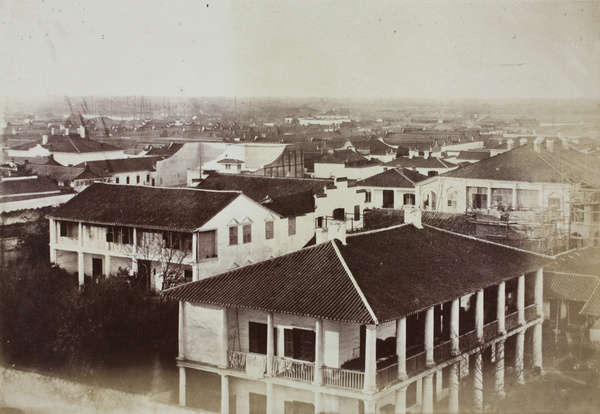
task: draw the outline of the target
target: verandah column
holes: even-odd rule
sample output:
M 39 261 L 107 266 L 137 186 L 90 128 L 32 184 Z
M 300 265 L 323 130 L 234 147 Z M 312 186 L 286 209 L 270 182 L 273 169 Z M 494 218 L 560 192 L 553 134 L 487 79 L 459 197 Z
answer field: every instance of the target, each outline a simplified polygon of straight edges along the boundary
M 266 367 L 268 375 L 273 375 L 273 370 L 274 348 L 274 324 L 273 317 L 274 317 L 272 312 L 268 312 L 267 317 L 267 362 Z
M 518 320 L 518 324 L 521 326 L 525 324 L 525 275 L 521 275 L 518 277 L 517 296 L 517 304 Z
M 524 383 L 524 338 L 526 332 L 522 331 L 517 334 L 516 339 L 515 362 L 515 369 L 517 377 L 517 381 L 520 385 Z
M 323 356 L 324 350 L 323 325 L 323 321 L 317 318 L 315 328 L 315 360 L 314 383 L 316 385 L 322 385 L 323 381 Z
M 477 339 L 478 343 L 483 343 L 484 337 L 483 331 L 484 323 L 484 290 L 478 290 L 476 296 L 476 302 L 475 323 Z
M 450 365 L 449 386 L 448 411 L 450 413 L 458 413 L 459 409 L 459 382 L 458 373 L 459 363 L 455 363 Z
M 219 368 L 227 368 L 228 364 L 228 308 L 224 306 L 222 313 L 221 336 L 221 342 L 220 357 Z
M 533 326 L 533 366 L 542 370 L 542 332 L 543 310 L 543 269 L 541 268 L 536 271 L 534 294 L 534 299 L 536 307 L 536 311 L 537 315 L 541 320 Z
M 403 387 L 399 389 L 398 389 L 395 394 L 395 414 L 406 414 L 406 395 L 407 387 Z
M 221 375 L 221 414 L 229 414 L 230 410 L 229 405 L 229 380 L 227 375 Z
M 82 222 L 78 222 L 78 280 L 79 286 L 83 286 L 85 282 L 84 278 L 85 266 L 83 248 L 83 227 Z
M 500 396 L 504 396 L 504 369 L 504 341 L 500 341 L 496 343 L 496 355 L 495 378 L 495 392 Z
M 431 307 L 426 310 L 425 321 L 424 344 L 426 355 L 426 366 L 431 367 L 435 364 L 434 355 L 434 309 L 435 308 Z
M 451 349 L 451 353 L 454 357 L 460 353 L 459 340 L 459 314 L 460 307 L 459 298 L 454 298 L 456 299 L 452 300 L 451 307 L 450 324 L 451 326 L 450 331 Z
M 186 406 L 186 368 L 184 367 L 179 367 L 179 404 L 182 406 Z
M 396 352 L 398 359 L 398 379 L 402 380 L 407 378 L 406 363 L 406 316 L 397 320 L 396 325 Z
M 474 412 L 483 412 L 483 358 L 481 352 L 477 352 L 475 355 L 475 360 L 473 370 L 473 386 Z
M 433 413 L 433 372 L 423 377 L 423 381 L 422 392 L 423 393 L 422 400 L 422 413 Z
M 505 283 L 503 280 L 498 286 L 497 309 L 498 333 L 502 335 L 502 334 L 506 333 L 505 322 Z
M 376 325 L 366 325 L 365 355 L 364 389 L 362 390 L 366 393 L 372 393 L 376 391 Z
M 56 220 L 52 219 L 49 219 L 49 226 L 50 258 L 50 262 L 52 263 L 56 263 L 57 259 L 57 251 L 55 247 L 54 247 L 57 242 L 57 236 L 56 238 L 57 233 L 56 228 L 57 224 Z

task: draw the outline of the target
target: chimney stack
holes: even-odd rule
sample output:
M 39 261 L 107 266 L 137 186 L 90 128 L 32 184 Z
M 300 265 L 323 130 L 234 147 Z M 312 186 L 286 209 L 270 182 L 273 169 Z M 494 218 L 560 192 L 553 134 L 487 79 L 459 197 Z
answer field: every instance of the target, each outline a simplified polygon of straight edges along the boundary
M 552 140 L 546 140 L 546 147 L 547 151 L 552 152 L 553 152 L 554 146 L 554 141 Z
M 568 139 L 563 137 L 564 138 L 561 138 L 562 145 L 563 149 L 568 150 L 569 148 L 569 144 Z
M 82 125 L 78 127 L 80 137 L 83 138 L 85 138 L 85 127 Z
M 51 135 L 54 135 L 55 133 L 55 129 L 53 126 L 51 129 Z
M 540 153 L 541 153 L 541 145 L 544 140 L 542 137 L 539 137 L 534 140 L 534 151 Z
M 507 142 L 507 149 L 510 150 L 514 149 L 514 147 L 515 141 L 513 139 L 509 139 Z
M 65 135 L 68 136 L 69 134 L 69 128 L 65 128 Z
M 519 142 L 521 147 L 522 146 L 523 146 L 527 144 L 528 140 L 525 138 L 521 138 Z
M 42 138 L 42 145 L 47 145 L 48 143 L 48 135 L 43 135 Z
M 428 159 L 430 154 L 430 150 L 424 150 L 424 159 Z

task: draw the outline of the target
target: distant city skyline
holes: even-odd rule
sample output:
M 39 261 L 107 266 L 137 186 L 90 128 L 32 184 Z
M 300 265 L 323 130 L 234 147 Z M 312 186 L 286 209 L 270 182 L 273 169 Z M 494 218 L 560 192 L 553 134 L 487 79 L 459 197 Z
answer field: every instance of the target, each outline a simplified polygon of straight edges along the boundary
M 457 2 L 359 1 L 266 1 L 192 2 L 126 1 L 78 2 L 62 0 L 47 1 L 3 1 L 0 5 L 2 28 L 3 71 L 0 86 L 4 96 L 122 95 L 171 96 L 277 97 L 288 98 L 298 97 L 430 99 L 597 99 L 600 95 L 600 2 L 518 1 Z

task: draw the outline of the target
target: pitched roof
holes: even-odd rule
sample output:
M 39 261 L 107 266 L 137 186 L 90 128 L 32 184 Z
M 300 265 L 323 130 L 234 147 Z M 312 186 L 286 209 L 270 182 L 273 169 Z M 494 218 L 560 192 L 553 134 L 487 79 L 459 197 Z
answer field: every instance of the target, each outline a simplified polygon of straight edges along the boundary
M 90 170 L 96 174 L 101 175 L 129 172 L 144 171 L 155 171 L 157 161 L 164 159 L 164 157 L 156 156 L 154 157 L 136 157 L 117 159 L 113 159 L 90 161 L 78 165 L 78 167 L 88 166 Z
M 46 177 L 38 177 L 33 176 L 14 179 L 6 179 L 0 180 L 0 197 L 3 198 L 12 197 L 27 194 L 54 192 L 60 192 L 60 188 L 56 184 Z
M 399 188 L 414 188 L 415 183 L 428 178 L 428 177 L 421 174 L 416 171 L 410 170 L 403 168 L 393 168 L 357 182 L 357 185 L 361 186 L 374 187 Z
M 273 259 L 230 271 L 223 274 L 167 290 L 164 294 L 178 300 L 223 306 L 249 308 L 356 323 L 377 324 L 396 319 L 537 269 L 547 263 L 548 259 L 535 254 L 429 227 L 418 229 L 411 225 L 403 225 L 383 230 L 349 236 L 345 246 L 337 239 Z
M 486 159 L 490 157 L 490 152 L 487 150 L 481 151 L 483 150 L 467 151 L 460 151 L 456 158 L 458 159 L 469 160 L 475 160 L 477 161 Z
M 123 225 L 189 231 L 198 229 L 239 196 L 241 192 L 225 191 L 210 191 L 193 189 L 173 188 L 164 188 L 98 183 L 94 183 L 68 202 L 61 206 L 52 214 L 52 218 L 112 225 Z
M 93 152 L 117 151 L 122 149 L 113 145 L 104 143 L 87 138 L 82 138 L 78 135 L 49 135 L 47 144 L 42 144 L 42 139 L 30 142 L 11 148 L 13 150 L 28 150 L 39 144 L 44 148 L 52 152 L 84 153 Z
M 384 166 L 396 167 L 411 168 L 441 168 L 448 169 L 457 167 L 457 165 L 448 161 L 435 157 L 430 157 L 426 158 L 418 157 L 411 158 L 405 157 L 399 157 L 395 159 L 384 164 Z
M 335 181 L 328 179 L 278 178 L 238 174 L 221 174 L 213 172 L 195 188 L 210 190 L 231 190 L 240 191 L 248 197 L 285 217 L 303 215 L 314 211 L 314 202 L 313 195 L 324 193 L 324 188 L 333 185 Z
M 75 179 L 85 171 L 85 167 L 80 167 L 66 166 L 50 164 L 26 164 L 26 169 L 30 172 L 39 176 L 44 176 L 56 181 L 72 181 Z
M 451 177 L 508 181 L 557 183 L 570 182 L 578 182 L 584 180 L 590 181 L 595 184 L 600 183 L 600 161 L 576 151 L 561 150 L 555 143 L 555 149 L 552 153 L 543 148 L 538 154 L 531 145 L 525 145 L 470 165 L 442 174 L 442 177 Z M 595 173 L 593 168 L 596 164 Z
M 547 271 L 575 274 L 600 276 L 600 247 L 588 247 L 583 249 L 573 250 L 568 251 L 561 254 L 557 255 L 555 261 L 547 267 Z

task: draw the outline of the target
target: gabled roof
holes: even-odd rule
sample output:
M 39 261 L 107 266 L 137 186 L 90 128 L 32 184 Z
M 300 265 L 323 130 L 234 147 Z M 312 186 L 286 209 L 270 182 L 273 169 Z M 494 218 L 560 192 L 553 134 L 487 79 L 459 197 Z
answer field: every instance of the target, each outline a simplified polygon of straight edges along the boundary
M 565 252 L 556 256 L 556 260 L 547 267 L 547 271 L 566 273 L 575 274 L 600 276 L 600 248 L 596 247 L 588 247 L 583 249 L 573 250 Z
M 51 152 L 84 153 L 94 152 L 117 151 L 121 150 L 121 148 L 87 138 L 82 138 L 78 135 L 49 135 L 47 144 L 42 144 L 42 139 L 30 142 L 11 148 L 13 150 L 28 150 L 38 145 L 38 144 Z
M 524 145 L 498 155 L 458 169 L 444 173 L 441 177 L 455 177 L 459 178 L 525 182 L 562 183 L 569 183 L 587 180 L 596 185 L 600 183 L 600 161 L 589 156 L 576 151 L 560 149 L 560 144 L 555 143 L 553 153 L 543 148 L 537 153 L 531 145 Z M 596 164 L 595 173 L 593 168 Z
M 241 192 L 225 191 L 210 191 L 193 189 L 173 188 L 166 188 L 98 183 L 94 183 L 55 211 L 51 217 L 58 219 L 112 225 L 122 225 L 186 231 L 193 231 L 199 228 L 237 198 L 241 196 Z
M 92 172 L 99 175 L 122 173 L 126 172 L 147 171 L 155 171 L 157 161 L 165 158 L 157 156 L 155 157 L 136 157 L 117 159 L 113 159 L 90 161 L 78 165 L 79 168 L 87 165 Z
M 314 202 L 313 195 L 324 193 L 324 188 L 333 185 L 335 181 L 328 179 L 278 178 L 238 174 L 221 174 L 213 172 L 195 188 L 210 190 L 229 190 L 240 191 L 248 197 L 285 217 L 304 215 L 314 211 Z
M 357 182 L 357 186 L 375 187 L 398 188 L 414 188 L 415 183 L 428 178 L 427 176 L 421 174 L 416 171 L 403 168 L 393 168 Z
M 34 176 L 30 177 L 26 177 L 15 179 L 8 179 L 0 180 L 0 197 L 2 198 L 27 194 L 54 192 L 59 192 L 60 188 L 56 184 L 46 177 L 37 177 Z
M 478 161 L 486 159 L 490 157 L 490 151 L 486 150 L 475 150 L 471 151 L 467 150 L 468 151 L 460 151 L 456 158 L 458 159 L 469 160 L 473 160 Z
M 78 167 L 49 164 L 27 164 L 26 169 L 30 172 L 39 176 L 44 176 L 56 181 L 72 181 L 76 179 L 86 171 L 86 167 Z M 96 178 L 97 175 L 93 174 Z
M 549 261 L 540 255 L 428 227 L 418 229 L 411 225 L 402 225 L 392 228 L 349 236 L 345 245 L 338 240 L 327 242 L 273 259 L 230 271 L 223 274 L 167 290 L 164 294 L 177 300 L 231 307 L 249 308 L 354 323 L 377 324 L 397 319 L 531 271 L 541 267 Z
M 414 168 L 433 168 L 442 169 L 440 168 L 448 169 L 457 167 L 457 165 L 448 161 L 440 159 L 441 158 L 431 157 L 426 158 L 418 157 L 411 158 L 405 157 L 399 157 L 383 165 L 385 166 L 395 167 Z

